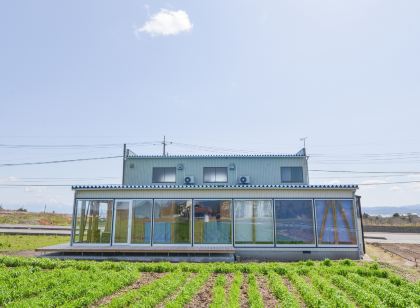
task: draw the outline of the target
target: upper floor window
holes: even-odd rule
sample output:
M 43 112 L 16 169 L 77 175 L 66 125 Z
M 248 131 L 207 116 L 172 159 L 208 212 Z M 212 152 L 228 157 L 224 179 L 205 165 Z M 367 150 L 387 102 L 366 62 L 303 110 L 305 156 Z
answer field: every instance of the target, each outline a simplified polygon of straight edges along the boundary
M 228 181 L 228 174 L 227 167 L 204 167 L 203 170 L 203 182 L 206 183 L 224 183 Z
M 303 181 L 303 168 L 301 167 L 281 167 L 281 179 L 282 183 L 302 183 Z
M 176 168 L 174 167 L 154 167 L 153 169 L 152 182 L 155 183 L 175 183 L 176 181 Z

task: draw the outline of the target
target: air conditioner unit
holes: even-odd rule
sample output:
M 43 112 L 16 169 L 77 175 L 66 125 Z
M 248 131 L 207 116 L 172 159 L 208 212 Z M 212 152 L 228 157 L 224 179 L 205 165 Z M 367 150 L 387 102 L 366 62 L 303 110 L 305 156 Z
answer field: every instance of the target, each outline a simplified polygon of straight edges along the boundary
M 194 184 L 195 183 L 195 179 L 194 176 L 187 176 L 185 177 L 184 178 L 184 183 L 188 185 L 190 184 Z
M 238 183 L 243 184 L 250 184 L 250 176 L 242 176 L 238 178 Z

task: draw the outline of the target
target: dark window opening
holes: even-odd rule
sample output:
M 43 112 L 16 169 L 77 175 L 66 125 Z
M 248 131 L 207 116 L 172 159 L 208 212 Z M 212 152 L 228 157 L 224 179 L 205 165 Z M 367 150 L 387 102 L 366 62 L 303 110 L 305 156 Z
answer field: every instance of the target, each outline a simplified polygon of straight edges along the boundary
M 301 167 L 281 167 L 281 181 L 284 183 L 303 183 L 303 168 Z
M 228 174 L 227 167 L 204 167 L 203 170 L 203 182 L 208 183 L 226 183 L 228 180 Z
M 174 167 L 154 167 L 153 169 L 152 182 L 155 183 L 175 183 L 176 181 L 176 168 Z

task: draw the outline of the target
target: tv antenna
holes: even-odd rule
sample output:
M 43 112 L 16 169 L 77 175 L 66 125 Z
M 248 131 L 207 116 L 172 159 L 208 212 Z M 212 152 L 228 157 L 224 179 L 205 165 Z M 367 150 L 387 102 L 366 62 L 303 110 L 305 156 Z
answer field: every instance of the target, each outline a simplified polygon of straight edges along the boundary
M 303 143 L 303 148 L 306 149 L 306 139 L 309 137 L 303 137 L 299 139 L 301 140 L 300 141 L 304 142 Z

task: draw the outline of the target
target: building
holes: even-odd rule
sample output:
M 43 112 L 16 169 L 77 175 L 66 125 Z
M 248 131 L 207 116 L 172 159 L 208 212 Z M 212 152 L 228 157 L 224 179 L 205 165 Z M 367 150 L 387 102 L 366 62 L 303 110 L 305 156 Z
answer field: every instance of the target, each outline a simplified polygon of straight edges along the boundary
M 123 167 L 123 184 L 115 186 L 74 186 L 75 195 L 73 228 L 70 246 L 47 250 L 99 255 L 103 257 L 116 256 L 143 256 L 146 260 L 175 258 L 181 260 L 217 260 L 217 255 L 225 260 L 239 259 L 278 260 L 361 258 L 364 252 L 360 204 L 360 198 L 356 195 L 357 185 L 309 185 L 308 158 L 303 148 L 298 154 L 286 155 L 190 155 L 152 156 L 136 155 L 129 150 L 125 151 Z

